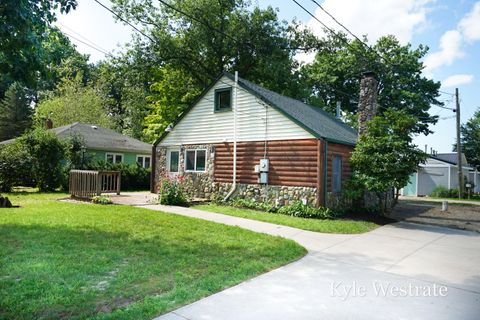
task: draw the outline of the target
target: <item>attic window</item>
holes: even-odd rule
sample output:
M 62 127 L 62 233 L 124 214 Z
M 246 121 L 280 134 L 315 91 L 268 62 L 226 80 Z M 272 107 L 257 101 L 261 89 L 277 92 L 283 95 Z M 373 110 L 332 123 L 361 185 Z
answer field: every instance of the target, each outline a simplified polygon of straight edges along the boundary
M 214 102 L 215 108 L 215 112 L 217 112 L 231 110 L 232 104 L 232 89 L 230 86 L 229 88 L 225 88 L 217 89 L 215 91 Z

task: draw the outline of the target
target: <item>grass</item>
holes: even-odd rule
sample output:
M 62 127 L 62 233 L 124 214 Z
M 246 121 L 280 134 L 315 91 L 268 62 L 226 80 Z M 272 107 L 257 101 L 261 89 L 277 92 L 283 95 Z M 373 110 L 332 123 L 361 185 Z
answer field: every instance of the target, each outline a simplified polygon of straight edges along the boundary
M 310 219 L 296 217 L 247 209 L 237 208 L 229 206 L 210 204 L 207 205 L 197 205 L 192 208 L 216 213 L 220 213 L 233 216 L 262 221 L 312 231 L 326 233 L 333 233 L 350 234 L 363 233 L 377 228 L 379 225 L 372 222 L 364 221 L 341 219 L 330 220 Z
M 135 207 L 63 203 L 55 200 L 64 194 L 17 193 L 8 195 L 14 204 L 20 204 L 20 208 L 0 209 L 0 319 L 50 319 L 54 318 L 89 319 L 150 319 L 299 258 L 307 252 L 293 241 L 210 222 Z

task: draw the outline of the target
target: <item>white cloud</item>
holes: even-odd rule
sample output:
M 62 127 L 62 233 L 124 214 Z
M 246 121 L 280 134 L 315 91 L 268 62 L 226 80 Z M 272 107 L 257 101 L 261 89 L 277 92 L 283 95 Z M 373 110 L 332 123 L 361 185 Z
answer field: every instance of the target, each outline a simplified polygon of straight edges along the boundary
M 401 43 L 408 43 L 412 38 L 413 34 L 426 24 L 427 20 L 426 15 L 429 9 L 427 5 L 435 0 L 384 0 L 380 1 L 376 0 L 325 0 L 321 6 L 336 18 L 357 36 L 368 35 L 369 42 L 372 43 L 382 36 L 391 34 L 395 35 Z M 315 12 L 316 17 L 330 27 L 337 30 L 344 30 L 338 25 L 324 12 L 319 7 Z M 308 26 L 319 36 L 324 36 L 323 29 L 318 21 L 312 19 L 308 22 Z
M 472 41 L 480 40 L 480 2 L 476 2 L 474 6 L 472 11 L 465 16 L 459 23 L 459 28 L 467 41 L 474 42 Z
M 450 76 L 449 77 L 442 81 L 442 87 L 446 88 L 453 87 L 457 87 L 461 85 L 467 84 L 473 81 L 474 77 L 473 75 L 467 74 L 459 74 Z
M 430 73 L 434 70 L 444 65 L 451 65 L 457 58 L 461 58 L 464 54 L 461 49 L 462 43 L 462 36 L 460 32 L 456 30 L 449 30 L 443 34 L 440 40 L 440 50 L 430 54 L 425 58 L 425 66 L 426 64 L 425 72 Z
M 456 29 L 445 32 L 440 39 L 440 48 L 439 50 L 428 55 L 424 61 L 426 66 L 425 70 L 426 74 L 431 76 L 432 72 L 440 67 L 451 65 L 455 60 L 464 56 L 462 49 L 462 47 L 465 41 L 469 42 L 473 42 L 480 39 L 480 0 L 474 4 L 472 11 L 466 14 L 459 22 Z

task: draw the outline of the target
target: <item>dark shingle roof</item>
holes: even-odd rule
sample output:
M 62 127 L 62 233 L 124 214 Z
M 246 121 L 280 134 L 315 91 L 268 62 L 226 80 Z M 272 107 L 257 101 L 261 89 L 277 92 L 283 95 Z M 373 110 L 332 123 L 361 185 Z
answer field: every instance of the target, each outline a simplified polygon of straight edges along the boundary
M 317 137 L 326 139 L 328 141 L 351 145 L 355 145 L 357 138 L 357 133 L 354 129 L 323 110 L 319 107 L 315 107 L 304 103 L 298 100 L 281 95 L 270 90 L 266 89 L 247 80 L 239 78 L 239 85 L 281 112 L 295 122 Z M 234 81 L 234 76 L 228 73 L 224 74 Z
M 149 154 L 151 151 L 151 145 L 130 137 L 118 133 L 110 129 L 94 125 L 79 123 L 77 122 L 72 124 L 52 129 L 59 138 L 67 138 L 77 134 L 82 136 L 84 140 L 85 146 L 89 149 L 124 152 L 136 152 Z
M 455 165 L 459 164 L 458 163 L 457 153 L 437 153 L 434 155 L 429 156 L 431 157 L 431 158 L 446 162 Z M 462 152 L 462 166 L 469 166 L 469 165 L 464 154 Z
M 75 122 L 75 123 L 51 129 L 60 139 L 65 139 L 75 135 L 79 135 L 83 137 L 85 146 L 86 148 L 90 149 L 106 151 L 127 152 L 149 154 L 151 153 L 151 145 L 130 137 L 118 133 L 110 129 L 94 125 L 86 124 Z M 0 144 L 8 144 L 16 140 L 15 139 L 11 139 L 1 142 Z

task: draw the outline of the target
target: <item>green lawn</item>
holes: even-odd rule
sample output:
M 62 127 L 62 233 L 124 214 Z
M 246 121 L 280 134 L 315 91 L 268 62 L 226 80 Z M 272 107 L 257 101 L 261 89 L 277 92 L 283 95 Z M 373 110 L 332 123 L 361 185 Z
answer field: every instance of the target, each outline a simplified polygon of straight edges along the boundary
M 133 207 L 62 203 L 54 200 L 63 194 L 8 194 L 14 204 L 19 204 L 22 208 L 0 209 L 0 319 L 51 319 L 55 318 L 92 319 L 149 319 L 302 257 L 307 251 L 293 241 L 205 221 Z
M 348 234 L 363 233 L 374 229 L 379 226 L 372 222 L 341 219 L 332 220 L 310 219 L 295 217 L 285 215 L 263 212 L 255 210 L 237 208 L 229 206 L 225 206 L 212 204 L 206 205 L 197 205 L 192 208 L 206 211 L 218 213 L 250 219 L 273 223 L 311 231 L 326 233 L 337 233 Z

